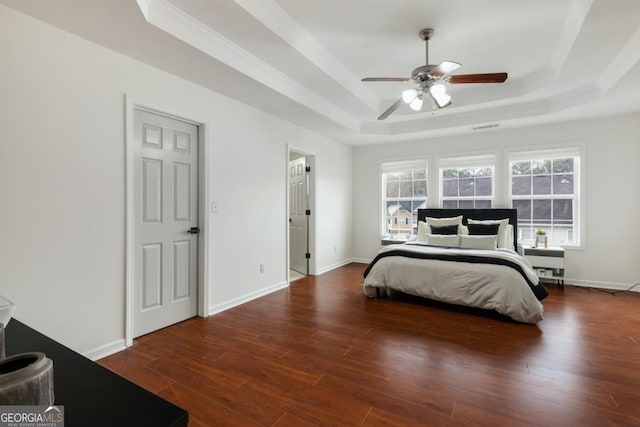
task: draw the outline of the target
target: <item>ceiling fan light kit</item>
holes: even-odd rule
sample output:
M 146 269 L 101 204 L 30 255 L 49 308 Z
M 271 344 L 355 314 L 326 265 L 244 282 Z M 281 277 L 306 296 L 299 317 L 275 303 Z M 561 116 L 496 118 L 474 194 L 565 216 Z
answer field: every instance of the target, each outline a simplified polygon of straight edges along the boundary
M 402 99 L 405 103 L 409 104 L 412 101 L 417 97 L 418 93 L 416 89 L 409 89 L 402 92 Z
M 443 84 L 439 83 L 431 86 L 429 92 L 432 98 L 436 104 L 438 108 L 443 108 L 451 104 L 451 96 L 446 93 L 446 88 Z
M 418 111 L 422 109 L 424 93 L 428 93 L 438 109 L 451 105 L 451 96 L 447 94 L 445 84 L 497 83 L 505 82 L 508 76 L 506 72 L 481 74 L 448 75 L 462 65 L 451 61 L 445 61 L 437 65 L 429 65 L 428 43 L 434 32 L 430 27 L 419 32 L 419 36 L 425 43 L 426 65 L 420 66 L 413 70 L 410 78 L 400 77 L 371 77 L 363 78 L 362 81 L 406 82 L 411 80 L 418 85 L 416 89 L 405 90 L 400 99 L 393 104 L 379 116 L 377 120 L 383 120 L 395 111 L 403 102 L 409 105 L 412 110 Z
M 416 96 L 409 104 L 410 108 L 414 110 L 415 111 L 419 111 L 422 109 L 423 101 L 421 94 L 420 96 Z

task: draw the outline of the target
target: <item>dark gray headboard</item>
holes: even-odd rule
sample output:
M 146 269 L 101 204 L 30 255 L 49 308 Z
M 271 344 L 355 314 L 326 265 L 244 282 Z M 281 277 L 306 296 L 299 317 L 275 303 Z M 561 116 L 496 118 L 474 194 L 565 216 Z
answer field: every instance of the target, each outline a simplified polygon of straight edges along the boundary
M 514 248 L 517 248 L 517 238 L 518 234 L 517 229 L 517 210 L 515 209 L 502 208 L 488 209 L 465 209 L 443 208 L 431 209 L 418 209 L 418 221 L 425 221 L 425 217 L 440 218 L 455 217 L 463 214 L 463 224 L 467 225 L 467 219 L 485 220 L 498 219 L 503 219 L 508 218 L 511 225 L 513 225 L 514 231 Z

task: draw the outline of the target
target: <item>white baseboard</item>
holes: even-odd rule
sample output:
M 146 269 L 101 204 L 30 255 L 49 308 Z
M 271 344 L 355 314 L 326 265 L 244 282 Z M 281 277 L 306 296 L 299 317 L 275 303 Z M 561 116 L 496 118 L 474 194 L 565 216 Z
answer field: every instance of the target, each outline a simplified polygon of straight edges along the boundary
M 577 279 L 569 278 L 565 278 L 565 284 L 569 285 L 573 285 L 581 287 L 597 288 L 602 289 L 606 289 L 618 291 L 623 291 L 629 289 L 633 284 L 626 283 L 612 282 L 592 281 Z M 640 286 L 636 286 L 635 288 L 630 291 L 634 292 L 640 292 Z
M 320 275 L 348 264 L 354 261 L 351 260 L 353 259 L 346 259 L 330 265 L 321 268 L 316 271 L 316 275 Z
M 124 339 L 119 339 L 96 348 L 82 353 L 82 355 L 94 361 L 98 360 L 123 350 L 126 348 Z
M 237 306 L 279 290 L 288 287 L 288 283 L 289 282 L 285 281 L 257 291 L 256 291 L 217 305 L 209 307 L 207 315 L 213 315 Z
M 373 259 L 356 258 L 352 258 L 351 261 L 352 262 L 356 263 L 369 264 L 372 260 Z

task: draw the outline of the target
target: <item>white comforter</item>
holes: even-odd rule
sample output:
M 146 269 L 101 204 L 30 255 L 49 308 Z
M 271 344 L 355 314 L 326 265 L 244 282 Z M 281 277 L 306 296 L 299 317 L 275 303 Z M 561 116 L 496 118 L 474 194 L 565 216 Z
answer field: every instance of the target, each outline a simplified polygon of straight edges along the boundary
M 409 258 L 398 256 L 388 256 L 378 260 L 365 279 L 363 285 L 364 293 L 370 297 L 375 297 L 377 288 L 390 288 L 406 293 L 448 303 L 494 310 L 520 322 L 535 323 L 543 319 L 543 307 L 518 271 L 510 267 L 501 265 Z M 402 245 L 389 245 L 382 248 L 379 253 L 396 249 L 401 249 L 429 253 L 460 254 L 502 258 L 516 263 L 521 266 L 531 283 L 538 285 L 539 279 L 526 259 L 513 251 L 505 250 L 492 251 L 448 248 L 404 244 Z

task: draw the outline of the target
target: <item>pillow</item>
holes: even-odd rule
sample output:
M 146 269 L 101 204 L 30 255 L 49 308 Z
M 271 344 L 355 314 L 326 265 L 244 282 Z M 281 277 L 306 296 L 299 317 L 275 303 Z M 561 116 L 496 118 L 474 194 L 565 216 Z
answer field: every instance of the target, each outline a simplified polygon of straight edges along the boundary
M 427 243 L 432 246 L 451 247 L 459 247 L 459 236 L 456 234 L 449 235 L 427 234 Z
M 460 216 L 445 218 L 438 218 L 428 217 L 427 216 L 426 221 L 429 226 L 433 225 L 437 226 L 450 225 L 462 225 L 462 220 L 463 216 L 461 214 Z
M 499 224 L 497 248 L 509 248 L 512 246 L 508 244 L 508 218 L 505 219 L 493 220 L 480 220 L 468 219 L 468 224 Z
M 468 225 L 469 235 L 498 235 L 499 224 L 478 224 L 471 223 Z
M 416 238 L 417 243 L 418 242 L 427 243 L 428 238 L 427 235 L 430 234 L 430 229 L 426 222 L 422 221 L 418 221 L 418 230 Z
M 461 214 L 460 216 L 447 218 L 435 218 L 427 217 L 425 221 L 418 221 L 418 232 L 416 240 L 420 242 L 427 243 L 428 238 L 426 234 L 431 234 L 431 225 L 437 226 L 454 225 L 462 225 L 462 220 L 463 216 Z
M 430 226 L 431 230 L 431 234 L 438 235 L 451 235 L 458 234 L 458 229 L 459 225 L 455 224 L 456 225 L 446 225 L 438 226 L 434 225 Z
M 516 251 L 516 247 L 514 245 L 514 228 L 512 224 L 508 224 L 507 241 L 506 249 L 513 250 L 511 251 Z
M 471 235 L 467 236 L 463 235 L 464 236 L 458 236 L 460 240 L 459 243 L 459 247 L 464 248 L 473 249 L 496 250 L 497 246 L 498 237 L 495 235 Z

